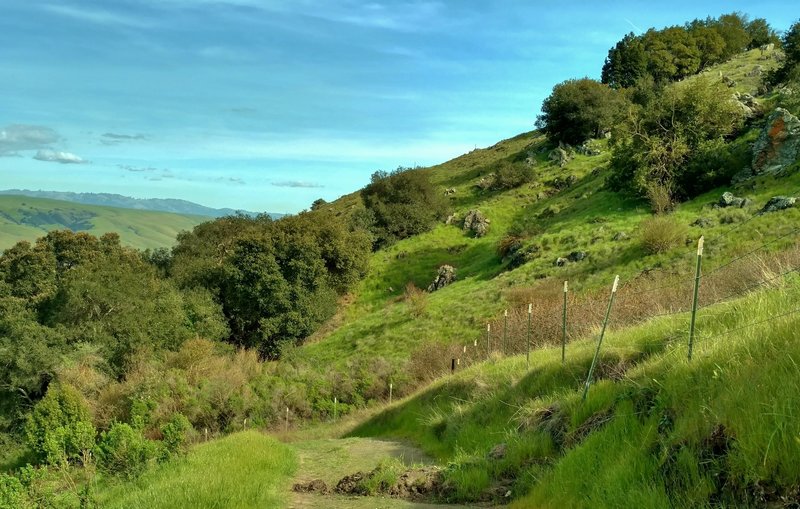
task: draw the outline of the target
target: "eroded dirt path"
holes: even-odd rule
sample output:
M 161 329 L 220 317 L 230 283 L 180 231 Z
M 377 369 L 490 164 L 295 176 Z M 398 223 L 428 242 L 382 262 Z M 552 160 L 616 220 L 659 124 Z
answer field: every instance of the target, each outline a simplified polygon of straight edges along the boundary
M 431 459 L 415 447 L 400 442 L 361 438 L 347 438 L 343 439 L 327 439 L 293 442 L 292 446 L 298 451 L 300 466 L 293 483 L 305 483 L 319 478 L 330 487 L 334 487 L 341 478 L 358 471 L 366 472 L 374 469 L 381 459 L 390 458 L 398 459 L 407 466 L 432 464 Z M 333 495 L 322 495 L 314 493 L 291 493 L 289 509 L 314 509 L 318 508 L 341 509 L 463 509 L 476 506 L 447 505 L 427 504 L 389 498 Z

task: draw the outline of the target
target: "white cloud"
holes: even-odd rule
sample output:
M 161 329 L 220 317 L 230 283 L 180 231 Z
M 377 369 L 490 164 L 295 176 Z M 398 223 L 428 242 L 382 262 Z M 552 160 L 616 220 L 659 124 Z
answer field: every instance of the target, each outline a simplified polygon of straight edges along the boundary
M 63 164 L 84 164 L 89 162 L 86 160 L 70 152 L 58 151 L 47 149 L 39 150 L 33 158 L 37 160 L 49 162 L 55 162 Z
M 16 155 L 16 152 L 22 150 L 31 150 L 44 148 L 62 139 L 55 130 L 47 127 L 34 125 L 14 124 L 0 129 L 0 156 L 7 156 Z
M 147 28 L 151 26 L 149 22 L 135 17 L 116 12 L 85 7 L 75 7 L 67 5 L 50 4 L 46 4 L 41 7 L 48 12 L 78 20 L 106 26 L 111 25 L 125 26 L 131 28 Z
M 298 188 L 323 188 L 324 186 L 320 184 L 311 182 L 303 181 L 279 181 L 275 182 L 272 182 L 272 185 L 277 187 Z

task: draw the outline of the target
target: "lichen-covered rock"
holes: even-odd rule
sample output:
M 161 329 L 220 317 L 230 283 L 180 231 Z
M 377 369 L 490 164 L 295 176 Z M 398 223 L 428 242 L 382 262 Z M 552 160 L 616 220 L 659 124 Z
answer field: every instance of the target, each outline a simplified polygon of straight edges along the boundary
M 447 286 L 456 280 L 456 269 L 450 265 L 442 265 L 438 270 L 437 276 L 427 289 L 427 291 L 431 293 Z
M 748 198 L 737 197 L 730 192 L 724 192 L 720 199 L 718 203 L 719 206 L 724 208 L 727 207 L 734 207 L 743 208 L 752 204 L 752 200 Z
M 549 160 L 554 163 L 562 167 L 569 163 L 571 157 L 565 148 L 559 146 L 552 150 L 549 155 Z
M 489 459 L 498 460 L 502 459 L 506 456 L 507 450 L 507 444 L 501 443 L 496 445 L 492 448 L 488 454 Z
M 487 233 L 491 221 L 487 218 L 478 210 L 470 210 L 464 218 L 463 230 L 471 232 L 477 237 L 482 237 Z
M 782 108 L 777 108 L 767 119 L 766 124 L 753 147 L 752 174 L 758 175 L 775 173 L 790 165 L 796 161 L 800 155 L 800 120 L 788 111 Z
M 562 267 L 566 265 L 569 261 L 568 259 L 561 257 L 559 257 L 555 260 L 554 265 L 558 267 Z
M 630 238 L 628 234 L 624 232 L 617 232 L 612 238 L 613 241 L 622 241 L 627 240 Z
M 764 213 L 769 212 L 773 212 L 790 208 L 795 206 L 797 199 L 796 197 L 777 196 L 773 197 L 766 203 L 761 212 Z

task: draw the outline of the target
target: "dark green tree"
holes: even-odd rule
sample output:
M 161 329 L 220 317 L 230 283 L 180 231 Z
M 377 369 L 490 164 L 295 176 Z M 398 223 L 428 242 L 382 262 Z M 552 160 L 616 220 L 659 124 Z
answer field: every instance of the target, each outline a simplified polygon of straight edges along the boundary
M 641 78 L 647 74 L 648 59 L 647 54 L 640 38 L 636 36 L 631 32 L 625 36 L 614 47 L 610 49 L 602 69 L 601 82 L 615 88 L 627 88 L 632 86 Z
M 372 175 L 370 184 L 360 191 L 365 207 L 372 213 L 374 220 L 372 229 L 375 239 L 375 247 L 380 248 L 401 239 L 407 238 L 430 230 L 436 222 L 444 219 L 449 209 L 449 205 L 442 192 L 431 184 L 427 172 L 423 170 L 399 168 L 391 173 L 379 171 Z
M 554 143 L 561 142 L 576 145 L 594 137 L 599 137 L 603 131 L 612 127 L 627 105 L 624 96 L 607 85 L 588 78 L 567 80 L 555 86 L 550 96 L 543 101 L 542 114 L 537 117 L 536 125 L 546 133 L 550 141 Z

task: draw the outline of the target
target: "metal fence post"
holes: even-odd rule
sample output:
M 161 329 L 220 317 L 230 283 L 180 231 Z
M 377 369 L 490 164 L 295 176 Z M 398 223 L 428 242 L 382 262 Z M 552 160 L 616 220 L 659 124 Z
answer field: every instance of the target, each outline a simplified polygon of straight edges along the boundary
M 693 297 L 692 310 L 689 335 L 688 352 L 688 360 L 691 361 L 692 357 L 696 319 L 699 291 L 701 276 L 701 263 L 703 254 L 704 238 L 702 235 L 698 241 L 695 281 Z
M 619 276 L 617 275 L 614 280 L 611 293 L 600 336 L 597 346 L 590 368 L 585 384 L 582 400 L 585 401 L 587 396 L 589 387 L 591 383 L 593 374 L 599 355 L 600 350 L 609 319 L 611 310 L 616 293 L 619 281 Z
M 532 307 L 532 303 L 529 303 L 528 308 L 527 336 L 526 345 L 526 364 L 528 370 L 530 367 L 530 351 L 531 329 Z

